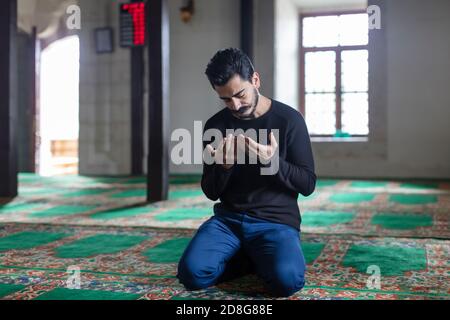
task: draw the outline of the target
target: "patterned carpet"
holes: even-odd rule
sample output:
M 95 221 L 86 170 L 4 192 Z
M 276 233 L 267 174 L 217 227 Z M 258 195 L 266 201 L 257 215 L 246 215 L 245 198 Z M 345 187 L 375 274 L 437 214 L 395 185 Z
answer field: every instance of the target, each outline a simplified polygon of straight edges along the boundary
M 145 179 L 140 177 L 93 177 L 73 176 L 45 178 L 29 174 L 20 174 L 19 196 L 11 202 L 0 201 L 0 299 L 260 299 L 269 298 L 257 278 L 252 275 L 205 290 L 191 292 L 184 290 L 175 277 L 177 262 L 195 229 L 212 214 L 212 202 L 204 197 L 198 184 L 199 176 L 172 176 L 169 200 L 149 205 L 145 204 Z M 302 213 L 302 245 L 308 265 L 306 288 L 289 299 L 450 299 L 450 182 L 357 181 L 345 180 L 319 180 L 315 194 L 307 198 L 299 197 L 299 203 Z M 67 289 L 68 266 L 78 266 L 81 270 L 81 290 Z M 380 288 L 368 286 L 371 276 L 367 271 L 372 264 L 378 266 L 381 272 Z

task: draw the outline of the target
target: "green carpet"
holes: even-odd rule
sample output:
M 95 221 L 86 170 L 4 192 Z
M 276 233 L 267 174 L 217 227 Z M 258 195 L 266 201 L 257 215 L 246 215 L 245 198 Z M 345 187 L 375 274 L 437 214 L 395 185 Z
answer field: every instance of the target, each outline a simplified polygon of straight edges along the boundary
M 0 295 L 3 299 L 74 300 L 183 299 L 265 299 L 270 298 L 261 281 L 254 274 L 202 290 L 186 291 L 176 278 L 178 260 L 194 234 L 194 230 L 138 228 L 99 227 L 27 224 L 1 224 L 0 229 L 0 240 L 3 250 L 0 256 Z M 305 288 L 289 299 L 450 299 L 450 283 L 444 279 L 449 276 L 448 259 L 449 240 L 372 237 L 360 237 L 352 235 L 323 235 L 303 233 L 301 237 L 301 243 L 307 265 Z M 378 266 L 381 276 L 381 289 L 367 288 L 370 266 Z M 78 267 L 80 289 L 70 289 L 66 282 L 75 274 L 67 272 L 69 267 Z M 26 246 L 17 243 L 27 242 Z
M 29 211 L 36 208 L 37 207 L 41 206 L 41 204 L 33 203 L 12 203 L 8 204 L 0 205 L 0 213 L 5 213 L 21 211 Z
M 104 234 L 101 234 L 92 236 L 66 244 L 56 249 L 56 256 L 62 258 L 73 258 L 88 257 L 101 254 L 110 254 L 122 251 L 132 247 L 147 239 L 144 237 L 128 236 Z
M 150 249 L 142 254 L 147 257 L 150 262 L 159 263 L 177 263 L 181 257 L 181 256 L 188 244 L 191 238 L 175 238 L 177 239 L 172 239 L 164 242 Z
M 11 250 L 27 249 L 36 247 L 47 244 L 54 241 L 58 240 L 67 236 L 67 234 L 58 233 L 36 232 L 31 231 L 27 231 L 9 235 L 4 237 L 0 238 L 0 251 Z
M 337 203 L 356 203 L 372 201 L 375 197 L 375 194 L 369 193 L 339 193 L 335 194 L 330 197 L 330 201 Z
M 422 248 L 397 247 L 395 246 L 371 246 L 353 245 L 348 251 L 343 261 L 343 265 L 355 268 L 358 272 L 366 272 L 367 268 L 372 265 L 378 266 L 382 271 L 383 275 L 388 276 L 403 275 L 406 271 L 421 270 L 425 270 L 427 264 L 426 255 L 426 251 Z
M 373 181 L 355 181 L 350 184 L 350 186 L 356 188 L 374 188 L 385 187 L 387 186 L 387 182 Z
M 29 174 L 19 175 L 20 189 L 25 189 L 29 192 L 8 203 L 0 203 L 0 223 L 19 222 L 46 223 L 111 226 L 142 226 L 166 228 L 198 228 L 200 224 L 213 215 L 213 202 L 204 196 L 199 184 L 201 175 L 171 175 L 168 200 L 151 204 L 146 204 L 146 177 L 132 177 L 128 176 L 110 177 L 67 176 L 55 177 L 41 177 Z M 316 233 L 353 234 L 384 236 L 448 238 L 450 234 L 450 219 L 448 213 L 450 209 L 450 190 L 448 182 L 415 182 L 395 181 L 318 179 L 316 191 L 307 197 L 298 195 L 298 203 L 302 217 L 302 232 Z M 57 193 L 49 192 L 58 189 Z
M 63 196 L 66 197 L 73 197 L 90 196 L 92 195 L 93 196 L 101 194 L 110 191 L 106 189 L 83 189 L 81 190 L 74 191 L 72 192 L 64 193 Z
M 140 296 L 137 294 L 133 294 L 122 292 L 105 291 L 95 290 L 69 289 L 67 288 L 56 288 L 39 296 L 35 300 L 136 300 Z
M 147 206 L 142 206 L 144 207 L 121 208 L 114 209 L 102 211 L 95 213 L 90 216 L 93 219 L 107 220 L 112 219 L 129 217 L 133 217 L 138 215 L 151 213 L 156 208 Z
M 390 196 L 390 201 L 401 204 L 409 205 L 413 205 L 426 204 L 435 203 L 438 201 L 438 197 L 435 195 L 430 195 L 410 194 L 394 194 Z
M 24 285 L 20 285 L 8 284 L 0 283 L 0 298 L 1 298 L 8 295 L 13 293 L 24 289 L 25 287 Z
M 168 221 L 166 222 L 175 221 L 181 221 L 189 219 L 198 219 L 207 217 L 211 216 L 213 212 L 212 208 L 196 208 L 193 207 L 189 208 L 180 208 L 170 209 L 166 211 L 155 216 L 155 219 L 159 221 Z
M 119 192 L 112 195 L 111 197 L 114 198 L 121 198 L 140 197 L 146 197 L 147 193 L 147 190 L 145 189 L 131 189 L 133 190 L 128 190 Z
M 191 299 L 268 299 L 260 280 L 253 275 L 198 291 L 186 291 L 175 278 L 177 263 L 196 229 L 213 214 L 213 202 L 204 196 L 199 185 L 201 175 L 171 175 L 168 200 L 146 204 L 146 177 L 97 177 L 79 176 L 41 177 L 31 174 L 19 174 L 20 196 L 12 200 L 0 199 L 0 297 L 6 299 L 66 300 Z M 306 286 L 291 299 L 450 299 L 449 269 L 450 225 L 450 182 L 422 181 L 319 179 L 314 193 L 307 197 L 299 195 L 298 200 L 302 220 L 301 231 L 301 243 L 307 265 Z M 67 269 L 72 266 L 80 267 L 81 289 L 66 288 Z M 379 267 L 381 274 L 381 289 L 367 287 L 370 267 Z
M 310 226 L 314 227 L 327 226 L 339 224 L 344 224 L 352 221 L 355 216 L 355 213 L 349 212 L 338 212 L 316 211 L 305 211 L 302 216 L 302 222 L 303 226 Z
M 313 243 L 303 242 L 301 246 L 302 246 L 302 249 L 304 256 L 306 264 L 311 264 L 315 261 L 322 251 L 325 246 L 325 243 Z
M 381 213 L 376 215 L 372 219 L 372 224 L 379 225 L 384 228 L 395 229 L 414 229 L 420 227 L 430 227 L 433 223 L 431 215 L 419 215 L 403 214 Z
M 437 183 L 425 182 L 417 182 L 413 183 L 404 183 L 400 184 L 400 187 L 404 188 L 419 189 L 438 189 L 439 187 Z
M 96 208 L 96 206 L 86 206 L 70 205 L 67 205 L 63 206 L 58 206 L 41 211 L 38 211 L 30 214 L 30 217 L 35 218 L 42 218 L 59 216 L 64 215 L 71 215 L 80 214 L 85 212 L 90 211 Z

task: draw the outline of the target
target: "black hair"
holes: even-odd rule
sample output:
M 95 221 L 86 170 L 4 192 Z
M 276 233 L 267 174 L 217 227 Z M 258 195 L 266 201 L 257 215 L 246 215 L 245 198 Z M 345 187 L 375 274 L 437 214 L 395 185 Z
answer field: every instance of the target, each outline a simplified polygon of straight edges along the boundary
M 213 57 L 208 64 L 205 73 L 213 88 L 216 86 L 224 86 L 233 76 L 238 75 L 244 80 L 247 80 L 251 82 L 252 77 L 254 73 L 254 68 L 250 59 L 242 50 L 235 48 L 227 48 L 218 51 Z

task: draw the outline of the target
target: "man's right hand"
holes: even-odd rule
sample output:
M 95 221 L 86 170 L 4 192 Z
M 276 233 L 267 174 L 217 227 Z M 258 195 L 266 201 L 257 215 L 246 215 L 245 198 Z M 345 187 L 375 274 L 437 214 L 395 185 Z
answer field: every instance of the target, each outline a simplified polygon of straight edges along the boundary
M 216 164 L 221 164 L 224 168 L 229 169 L 233 166 L 236 161 L 236 151 L 237 153 L 236 138 L 231 134 L 221 140 L 216 150 L 209 143 L 206 147 L 211 156 L 214 158 Z

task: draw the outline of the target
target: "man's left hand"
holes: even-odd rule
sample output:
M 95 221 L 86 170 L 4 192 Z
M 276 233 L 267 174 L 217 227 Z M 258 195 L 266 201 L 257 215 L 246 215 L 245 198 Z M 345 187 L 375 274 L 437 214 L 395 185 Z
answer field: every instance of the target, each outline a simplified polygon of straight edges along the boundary
M 245 145 L 250 157 L 258 158 L 261 162 L 265 163 L 269 162 L 274 155 L 278 147 L 278 144 L 272 131 L 269 136 L 270 141 L 270 145 L 264 145 L 258 143 L 252 139 L 241 134 L 238 135 L 238 139 L 242 142 L 237 145 Z

